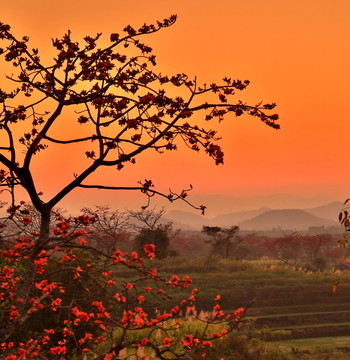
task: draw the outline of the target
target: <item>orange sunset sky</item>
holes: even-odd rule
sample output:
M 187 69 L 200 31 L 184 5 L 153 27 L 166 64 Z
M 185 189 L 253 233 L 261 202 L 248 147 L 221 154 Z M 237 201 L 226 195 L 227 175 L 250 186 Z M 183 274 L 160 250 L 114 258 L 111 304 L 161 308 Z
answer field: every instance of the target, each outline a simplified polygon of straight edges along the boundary
M 138 180 L 152 179 L 159 190 L 181 190 L 190 184 L 194 186 L 193 194 L 224 194 L 241 197 L 279 193 L 343 200 L 350 196 L 350 172 L 348 163 L 350 126 L 349 115 L 350 75 L 350 0 L 214 0 L 151 0 L 147 1 L 89 0 L 80 1 L 15 0 L 2 2 L 0 21 L 11 25 L 16 36 L 29 35 L 31 47 L 50 48 L 52 38 L 59 37 L 70 28 L 75 39 L 101 32 L 108 37 L 111 32 L 120 32 L 128 23 L 136 27 L 176 13 L 179 17 L 174 26 L 149 36 L 144 41 L 153 47 L 158 60 L 157 71 L 170 74 L 181 72 L 196 75 L 200 82 L 218 82 L 225 76 L 251 81 L 249 88 L 240 94 L 241 99 L 253 104 L 261 101 L 278 103 L 276 110 L 280 116 L 281 131 L 273 130 L 254 118 L 228 116 L 223 123 L 209 125 L 218 129 L 225 156 L 225 166 L 218 166 L 203 153 L 198 154 L 185 149 L 162 155 L 151 152 L 138 159 L 137 164 L 119 172 L 114 169 L 100 172 L 86 182 L 125 186 L 136 185 Z M 49 198 L 72 178 L 72 174 L 83 156 L 82 154 L 62 154 L 48 151 L 54 161 L 48 159 L 48 154 L 35 160 L 35 175 L 39 180 L 39 189 Z M 129 197 L 142 205 L 142 198 L 125 193 L 79 190 L 69 196 L 62 205 L 78 209 L 80 205 L 109 204 L 123 207 L 128 206 Z M 63 137 L 67 128 L 60 130 Z

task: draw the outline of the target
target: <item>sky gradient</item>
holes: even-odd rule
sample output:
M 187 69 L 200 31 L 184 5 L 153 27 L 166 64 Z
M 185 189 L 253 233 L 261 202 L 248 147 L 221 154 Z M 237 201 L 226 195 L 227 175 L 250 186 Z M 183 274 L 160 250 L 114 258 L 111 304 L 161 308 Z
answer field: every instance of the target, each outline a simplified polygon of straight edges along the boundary
M 135 1 L 129 2 L 108 0 L 99 2 L 88 0 L 83 2 L 63 0 L 55 2 L 43 0 L 24 1 L 16 0 L 2 5 L 0 21 L 11 25 L 15 35 L 29 35 L 32 46 L 48 50 L 52 38 L 59 37 L 70 29 L 76 39 L 101 32 L 108 37 L 111 32 L 120 32 L 128 23 L 136 27 L 176 13 L 179 17 L 175 25 L 149 37 L 144 41 L 153 47 L 158 60 L 158 71 L 164 73 L 185 73 L 198 78 L 199 82 L 219 82 L 224 76 L 251 81 L 250 85 L 240 98 L 254 104 L 260 101 L 278 103 L 276 110 L 280 116 L 281 130 L 276 131 L 250 117 L 235 118 L 228 116 L 223 123 L 209 125 L 218 129 L 225 156 L 225 164 L 218 166 L 203 153 L 198 154 L 185 149 L 161 155 L 152 152 L 139 158 L 137 164 L 120 172 L 110 169 L 95 174 L 87 184 L 102 180 L 108 185 L 136 185 L 138 180 L 152 179 L 160 190 L 179 190 L 193 184 L 193 194 L 226 194 L 234 196 L 248 196 L 281 193 L 297 194 L 309 197 L 320 196 L 343 200 L 350 196 L 350 173 L 348 162 L 350 124 L 348 107 L 350 88 L 350 2 L 346 0 L 283 1 L 279 0 L 219 0 Z M 70 162 L 57 169 L 65 153 L 49 152 L 35 162 L 40 189 L 49 194 L 54 192 L 72 178 L 72 173 L 82 157 L 78 154 L 70 154 Z M 84 190 L 70 195 L 66 203 L 71 207 L 83 197 L 87 203 L 118 203 L 117 198 L 127 205 L 129 194 Z

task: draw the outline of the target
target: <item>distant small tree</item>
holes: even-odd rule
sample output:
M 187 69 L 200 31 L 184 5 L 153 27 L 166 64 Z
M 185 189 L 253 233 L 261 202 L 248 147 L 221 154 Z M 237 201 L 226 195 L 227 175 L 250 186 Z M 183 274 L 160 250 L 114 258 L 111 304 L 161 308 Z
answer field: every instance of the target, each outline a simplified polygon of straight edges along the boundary
M 293 233 L 274 239 L 267 240 L 264 244 L 266 248 L 274 258 L 279 260 L 287 265 L 295 265 L 301 257 L 303 253 L 303 239 L 301 235 L 294 231 Z
M 142 252 L 143 248 L 148 244 L 152 244 L 155 245 L 156 251 L 156 255 L 158 259 L 163 259 L 168 255 L 168 251 L 170 243 L 170 240 L 168 234 L 167 225 L 159 225 L 154 228 L 142 228 L 135 238 L 135 247 L 138 252 Z
M 339 214 L 339 223 L 343 226 L 345 231 L 344 230 L 343 238 L 339 240 L 338 239 L 339 246 L 344 248 L 349 246 L 350 226 L 350 198 L 349 198 L 345 200 L 344 205 L 342 210 Z
M 325 267 L 321 264 L 329 251 L 334 248 L 333 239 L 330 234 L 305 235 L 295 232 L 292 233 L 275 239 L 269 239 L 264 242 L 265 247 L 273 257 L 280 260 L 287 265 L 292 265 L 306 263 L 314 265 L 320 269 Z
M 144 228 L 155 229 L 160 223 L 165 222 L 163 218 L 167 210 L 163 207 L 160 209 L 152 208 L 144 209 L 140 211 L 128 211 L 128 221 L 130 228 L 138 231 Z
M 171 240 L 171 249 L 177 253 L 185 256 L 194 257 L 200 256 L 201 257 L 207 255 L 211 244 L 203 243 L 204 236 L 200 233 L 196 231 L 187 230 L 183 230 Z
M 327 263 L 325 259 L 323 258 L 316 258 L 315 260 L 314 258 L 313 264 L 318 270 L 323 271 L 326 269 L 327 265 Z
M 228 259 L 230 256 L 234 256 L 234 253 L 237 249 L 238 245 L 242 242 L 241 238 L 236 235 L 239 231 L 239 226 L 233 226 L 229 228 L 214 227 L 208 226 L 203 226 L 202 232 L 210 237 L 210 239 L 206 241 L 212 244 L 212 252 L 217 255 L 224 259 Z
M 126 212 L 115 210 L 111 210 L 110 207 L 105 205 L 106 206 L 95 206 L 94 209 L 86 207 L 81 209 L 82 214 L 95 219 L 88 227 L 90 231 L 89 239 L 101 250 L 110 255 L 117 249 L 126 250 L 130 244 L 131 233 L 129 228 L 128 217 L 128 213 Z
M 252 260 L 260 259 L 265 256 L 269 256 L 270 254 L 271 253 L 267 251 L 265 244 L 270 241 L 271 241 L 271 238 L 265 235 L 261 235 L 254 233 L 249 233 L 251 234 L 246 234 L 243 236 L 241 236 L 242 240 L 241 246 L 245 248 L 247 253 L 246 254 L 245 258 Z
M 319 235 L 306 236 L 308 235 L 303 236 L 303 248 L 305 255 L 307 259 L 314 263 L 316 259 L 319 259 L 324 257 L 327 251 L 334 247 L 333 241 L 333 237 L 329 234 L 317 234 Z
M 137 234 L 134 241 L 137 250 L 141 251 L 145 245 L 150 243 L 156 245 L 156 252 L 157 258 L 164 258 L 169 255 L 171 242 L 180 232 L 182 230 L 173 228 L 173 222 L 165 220 L 163 217 L 166 212 L 165 208 L 158 209 L 154 208 L 140 211 L 130 211 L 128 219 L 130 228 L 136 230 Z M 173 248 L 172 253 L 175 253 Z

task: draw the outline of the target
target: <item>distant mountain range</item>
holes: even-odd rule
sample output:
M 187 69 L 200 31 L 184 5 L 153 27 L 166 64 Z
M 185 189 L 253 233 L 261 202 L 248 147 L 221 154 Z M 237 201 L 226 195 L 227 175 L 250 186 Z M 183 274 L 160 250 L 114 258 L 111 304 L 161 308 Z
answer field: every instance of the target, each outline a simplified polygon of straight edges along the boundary
M 169 212 L 165 215 L 166 219 L 174 222 L 175 227 L 197 230 L 201 229 L 203 225 L 211 226 L 229 227 L 235 225 L 239 225 L 242 230 L 269 230 L 278 228 L 292 230 L 307 230 L 309 227 L 322 226 L 326 227 L 339 226 L 337 221 L 338 215 L 343 205 L 341 202 L 333 202 L 328 204 L 312 208 L 302 209 L 273 209 L 266 207 L 259 208 L 254 210 L 249 210 L 230 213 L 219 215 L 213 218 L 209 218 L 188 212 L 184 211 L 174 210 Z
M 279 210 L 271 210 L 257 216 L 251 219 L 240 222 L 239 225 L 242 230 L 269 230 L 277 228 L 288 230 L 306 230 L 310 227 L 321 226 L 329 227 L 327 226 L 337 226 L 337 223 L 335 221 L 323 218 L 318 217 L 306 211 L 297 209 L 283 209 Z
M 272 209 L 267 207 L 263 207 L 255 210 L 244 211 L 232 213 L 227 214 L 219 215 L 212 219 L 212 223 L 216 226 L 229 227 L 233 225 L 238 224 L 249 219 L 250 219 L 267 212 Z
M 306 211 L 316 216 L 336 221 L 338 220 L 339 213 L 344 206 L 343 202 L 335 201 L 324 205 L 308 209 L 303 209 Z
M 304 209 L 302 210 L 312 209 L 318 207 L 334 202 L 334 199 L 325 196 L 323 197 L 307 197 L 298 195 L 286 194 L 273 194 L 245 197 L 237 197 L 219 194 L 213 194 L 193 195 L 191 193 L 188 199 L 192 204 L 198 205 L 203 204 L 207 207 L 206 216 L 210 218 L 223 214 L 236 213 L 244 211 L 249 211 L 266 207 L 272 209 Z M 186 203 L 177 201 L 171 204 L 171 209 L 189 212 L 191 211 Z M 170 209 L 167 203 L 163 204 Z

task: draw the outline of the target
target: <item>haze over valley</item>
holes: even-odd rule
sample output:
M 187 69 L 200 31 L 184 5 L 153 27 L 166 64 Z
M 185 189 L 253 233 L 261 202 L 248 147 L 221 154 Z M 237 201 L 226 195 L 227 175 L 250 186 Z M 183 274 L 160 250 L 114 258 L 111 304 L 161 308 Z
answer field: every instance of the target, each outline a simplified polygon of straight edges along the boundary
M 217 215 L 211 217 L 207 215 L 203 216 L 195 212 L 190 208 L 183 210 L 173 210 L 171 206 L 167 207 L 168 211 L 165 216 L 166 219 L 174 222 L 177 227 L 189 230 L 198 230 L 205 226 L 209 226 L 230 227 L 234 225 L 239 225 L 241 230 L 270 230 L 275 229 L 300 231 L 315 227 L 324 228 L 340 228 L 338 221 L 338 217 L 339 213 L 343 207 L 343 203 L 339 201 L 326 202 L 317 206 L 309 206 L 310 204 L 317 203 L 317 199 L 294 198 L 288 195 L 269 196 L 244 199 L 221 196 L 212 196 L 204 197 L 207 202 L 211 204 L 218 213 Z M 222 205 L 223 212 L 219 213 L 220 202 Z M 260 206 L 265 199 L 267 206 Z M 294 201 L 285 201 L 291 197 Z M 240 205 L 244 210 L 237 210 Z M 230 207 L 230 203 L 232 211 L 227 211 Z M 249 210 L 246 209 L 251 206 Z

